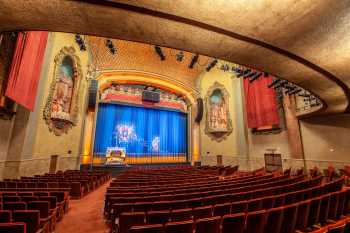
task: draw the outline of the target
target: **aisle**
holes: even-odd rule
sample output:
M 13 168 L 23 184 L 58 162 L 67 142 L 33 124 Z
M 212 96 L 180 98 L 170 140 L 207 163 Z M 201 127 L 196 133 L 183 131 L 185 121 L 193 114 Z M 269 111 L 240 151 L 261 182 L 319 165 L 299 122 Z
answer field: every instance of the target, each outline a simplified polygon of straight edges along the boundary
M 64 215 L 63 219 L 56 225 L 55 233 L 108 233 L 109 229 L 105 222 L 103 217 L 104 197 L 107 188 L 109 184 L 109 181 L 96 190 L 79 200 L 70 200 L 70 208 L 68 213 Z

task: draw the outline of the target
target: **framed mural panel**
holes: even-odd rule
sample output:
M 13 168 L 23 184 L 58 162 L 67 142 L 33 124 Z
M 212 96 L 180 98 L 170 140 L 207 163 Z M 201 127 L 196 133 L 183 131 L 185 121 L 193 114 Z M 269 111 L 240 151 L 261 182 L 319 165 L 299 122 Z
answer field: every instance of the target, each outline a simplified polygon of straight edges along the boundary
M 223 85 L 217 82 L 215 82 L 209 89 L 205 98 L 206 106 L 206 122 L 205 133 L 214 140 L 220 141 L 226 138 L 232 131 L 232 121 L 230 117 L 229 108 L 229 94 Z
M 79 89 L 82 76 L 82 72 L 79 58 L 76 54 L 74 47 L 63 47 L 54 59 L 55 64 L 54 71 L 54 77 L 50 86 L 49 95 L 45 107 L 43 115 L 46 122 L 49 128 L 54 134 L 58 136 L 64 133 L 67 133 L 69 129 L 76 125 L 78 120 L 79 106 Z

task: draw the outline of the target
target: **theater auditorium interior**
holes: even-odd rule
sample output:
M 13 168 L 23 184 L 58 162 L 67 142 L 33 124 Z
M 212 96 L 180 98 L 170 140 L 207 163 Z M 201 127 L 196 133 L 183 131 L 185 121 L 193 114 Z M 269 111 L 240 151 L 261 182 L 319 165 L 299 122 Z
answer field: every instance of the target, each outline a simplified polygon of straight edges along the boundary
M 0 0 L 0 233 L 304 233 L 350 233 L 350 62 L 350 0 L 282 0 L 176 0 Z

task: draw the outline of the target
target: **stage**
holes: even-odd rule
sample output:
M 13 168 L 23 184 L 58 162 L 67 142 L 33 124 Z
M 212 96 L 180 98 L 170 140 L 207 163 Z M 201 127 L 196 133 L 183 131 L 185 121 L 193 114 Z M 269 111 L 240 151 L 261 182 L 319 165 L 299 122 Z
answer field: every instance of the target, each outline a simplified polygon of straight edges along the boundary
M 128 165 L 116 164 L 111 165 L 113 164 L 108 165 L 104 164 L 81 164 L 80 166 L 80 170 L 93 170 L 106 171 L 110 172 L 113 176 L 115 176 L 121 172 L 125 171 L 129 169 L 141 168 L 145 169 L 150 168 L 159 168 L 179 166 L 191 166 L 190 162 L 180 162 L 178 163 L 153 163 L 145 164 L 147 163 L 141 164 L 132 164 Z

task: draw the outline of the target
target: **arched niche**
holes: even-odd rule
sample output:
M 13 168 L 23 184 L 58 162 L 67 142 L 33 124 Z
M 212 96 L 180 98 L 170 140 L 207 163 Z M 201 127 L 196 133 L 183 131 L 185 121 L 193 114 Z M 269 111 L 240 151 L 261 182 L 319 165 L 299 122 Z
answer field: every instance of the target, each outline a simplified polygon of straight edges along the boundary
M 72 47 L 63 47 L 57 55 L 54 60 L 55 65 L 54 70 L 54 76 L 50 86 L 48 99 L 47 100 L 44 111 L 43 116 L 51 132 L 58 136 L 69 131 L 68 130 L 77 124 L 79 111 L 79 90 L 82 74 L 80 60 L 76 53 L 75 49 Z
M 206 106 L 206 122 L 205 133 L 211 138 L 219 142 L 226 138 L 233 130 L 232 125 L 232 121 L 230 116 L 229 107 L 229 94 L 223 85 L 217 82 L 215 82 L 209 89 L 205 98 Z

